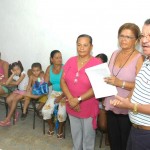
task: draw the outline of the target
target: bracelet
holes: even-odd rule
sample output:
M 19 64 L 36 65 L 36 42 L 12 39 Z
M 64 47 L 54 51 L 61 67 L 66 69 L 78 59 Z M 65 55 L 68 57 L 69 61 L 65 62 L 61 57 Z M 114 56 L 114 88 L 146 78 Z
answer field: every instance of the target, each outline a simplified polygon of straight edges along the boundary
M 133 112 L 134 114 L 138 114 L 137 106 L 139 106 L 137 105 L 139 104 L 135 103 L 133 108 Z
M 123 81 L 121 89 L 122 88 L 124 88 L 126 83 L 127 82 Z

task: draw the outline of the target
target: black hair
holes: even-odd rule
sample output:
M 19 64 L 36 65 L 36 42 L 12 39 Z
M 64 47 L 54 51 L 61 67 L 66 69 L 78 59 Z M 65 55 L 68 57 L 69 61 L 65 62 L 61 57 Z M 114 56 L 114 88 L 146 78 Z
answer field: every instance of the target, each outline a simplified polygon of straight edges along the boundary
M 58 50 L 53 50 L 50 54 L 50 64 L 54 64 L 51 62 L 51 58 L 53 58 L 56 53 L 62 53 Z
M 86 34 L 82 34 L 78 36 L 76 43 L 78 43 L 79 38 L 85 37 L 90 39 L 89 40 L 89 41 L 92 46 L 92 41 L 93 41 L 91 36 Z
M 143 23 L 146 25 L 150 25 L 150 19 L 148 19 Z
M 31 66 L 32 70 L 34 67 L 40 68 L 41 71 L 42 69 L 42 67 L 40 63 L 36 62 L 37 63 L 33 63 Z
M 101 59 L 103 62 L 104 63 L 108 61 L 108 58 L 106 54 L 101 53 L 101 54 L 96 55 L 96 58 L 101 58 Z
M 22 65 L 21 61 L 17 61 L 19 62 L 15 62 L 9 65 L 8 77 L 9 75 L 10 77 L 12 73 L 11 70 L 16 66 L 18 66 L 21 70 L 21 74 L 24 70 L 24 69 Z M 20 73 L 19 77 L 21 75 Z

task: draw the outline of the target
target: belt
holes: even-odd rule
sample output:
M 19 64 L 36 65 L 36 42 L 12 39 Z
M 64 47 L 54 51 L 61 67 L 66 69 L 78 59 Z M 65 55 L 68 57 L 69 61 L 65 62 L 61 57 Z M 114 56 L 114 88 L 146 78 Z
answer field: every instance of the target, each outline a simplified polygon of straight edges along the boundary
M 132 124 L 133 127 L 137 129 L 150 130 L 150 126 L 146 126 L 140 125 Z

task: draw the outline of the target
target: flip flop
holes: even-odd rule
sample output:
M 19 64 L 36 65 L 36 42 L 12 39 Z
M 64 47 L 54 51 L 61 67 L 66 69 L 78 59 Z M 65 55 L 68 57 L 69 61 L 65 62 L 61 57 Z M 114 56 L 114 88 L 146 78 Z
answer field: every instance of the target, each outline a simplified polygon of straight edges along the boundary
M 6 126 L 10 126 L 11 124 L 11 122 L 10 121 L 4 122 L 5 121 L 0 121 L 0 126 L 5 127 Z
M 50 131 L 50 130 L 47 132 L 48 136 L 53 136 L 54 135 L 54 131 Z

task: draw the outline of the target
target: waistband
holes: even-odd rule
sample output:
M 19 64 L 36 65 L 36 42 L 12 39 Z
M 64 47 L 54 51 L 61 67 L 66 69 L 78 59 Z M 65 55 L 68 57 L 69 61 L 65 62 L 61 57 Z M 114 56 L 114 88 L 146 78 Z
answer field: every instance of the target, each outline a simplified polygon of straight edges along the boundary
M 137 129 L 150 130 L 150 126 L 146 126 L 140 125 L 132 124 L 133 127 Z

